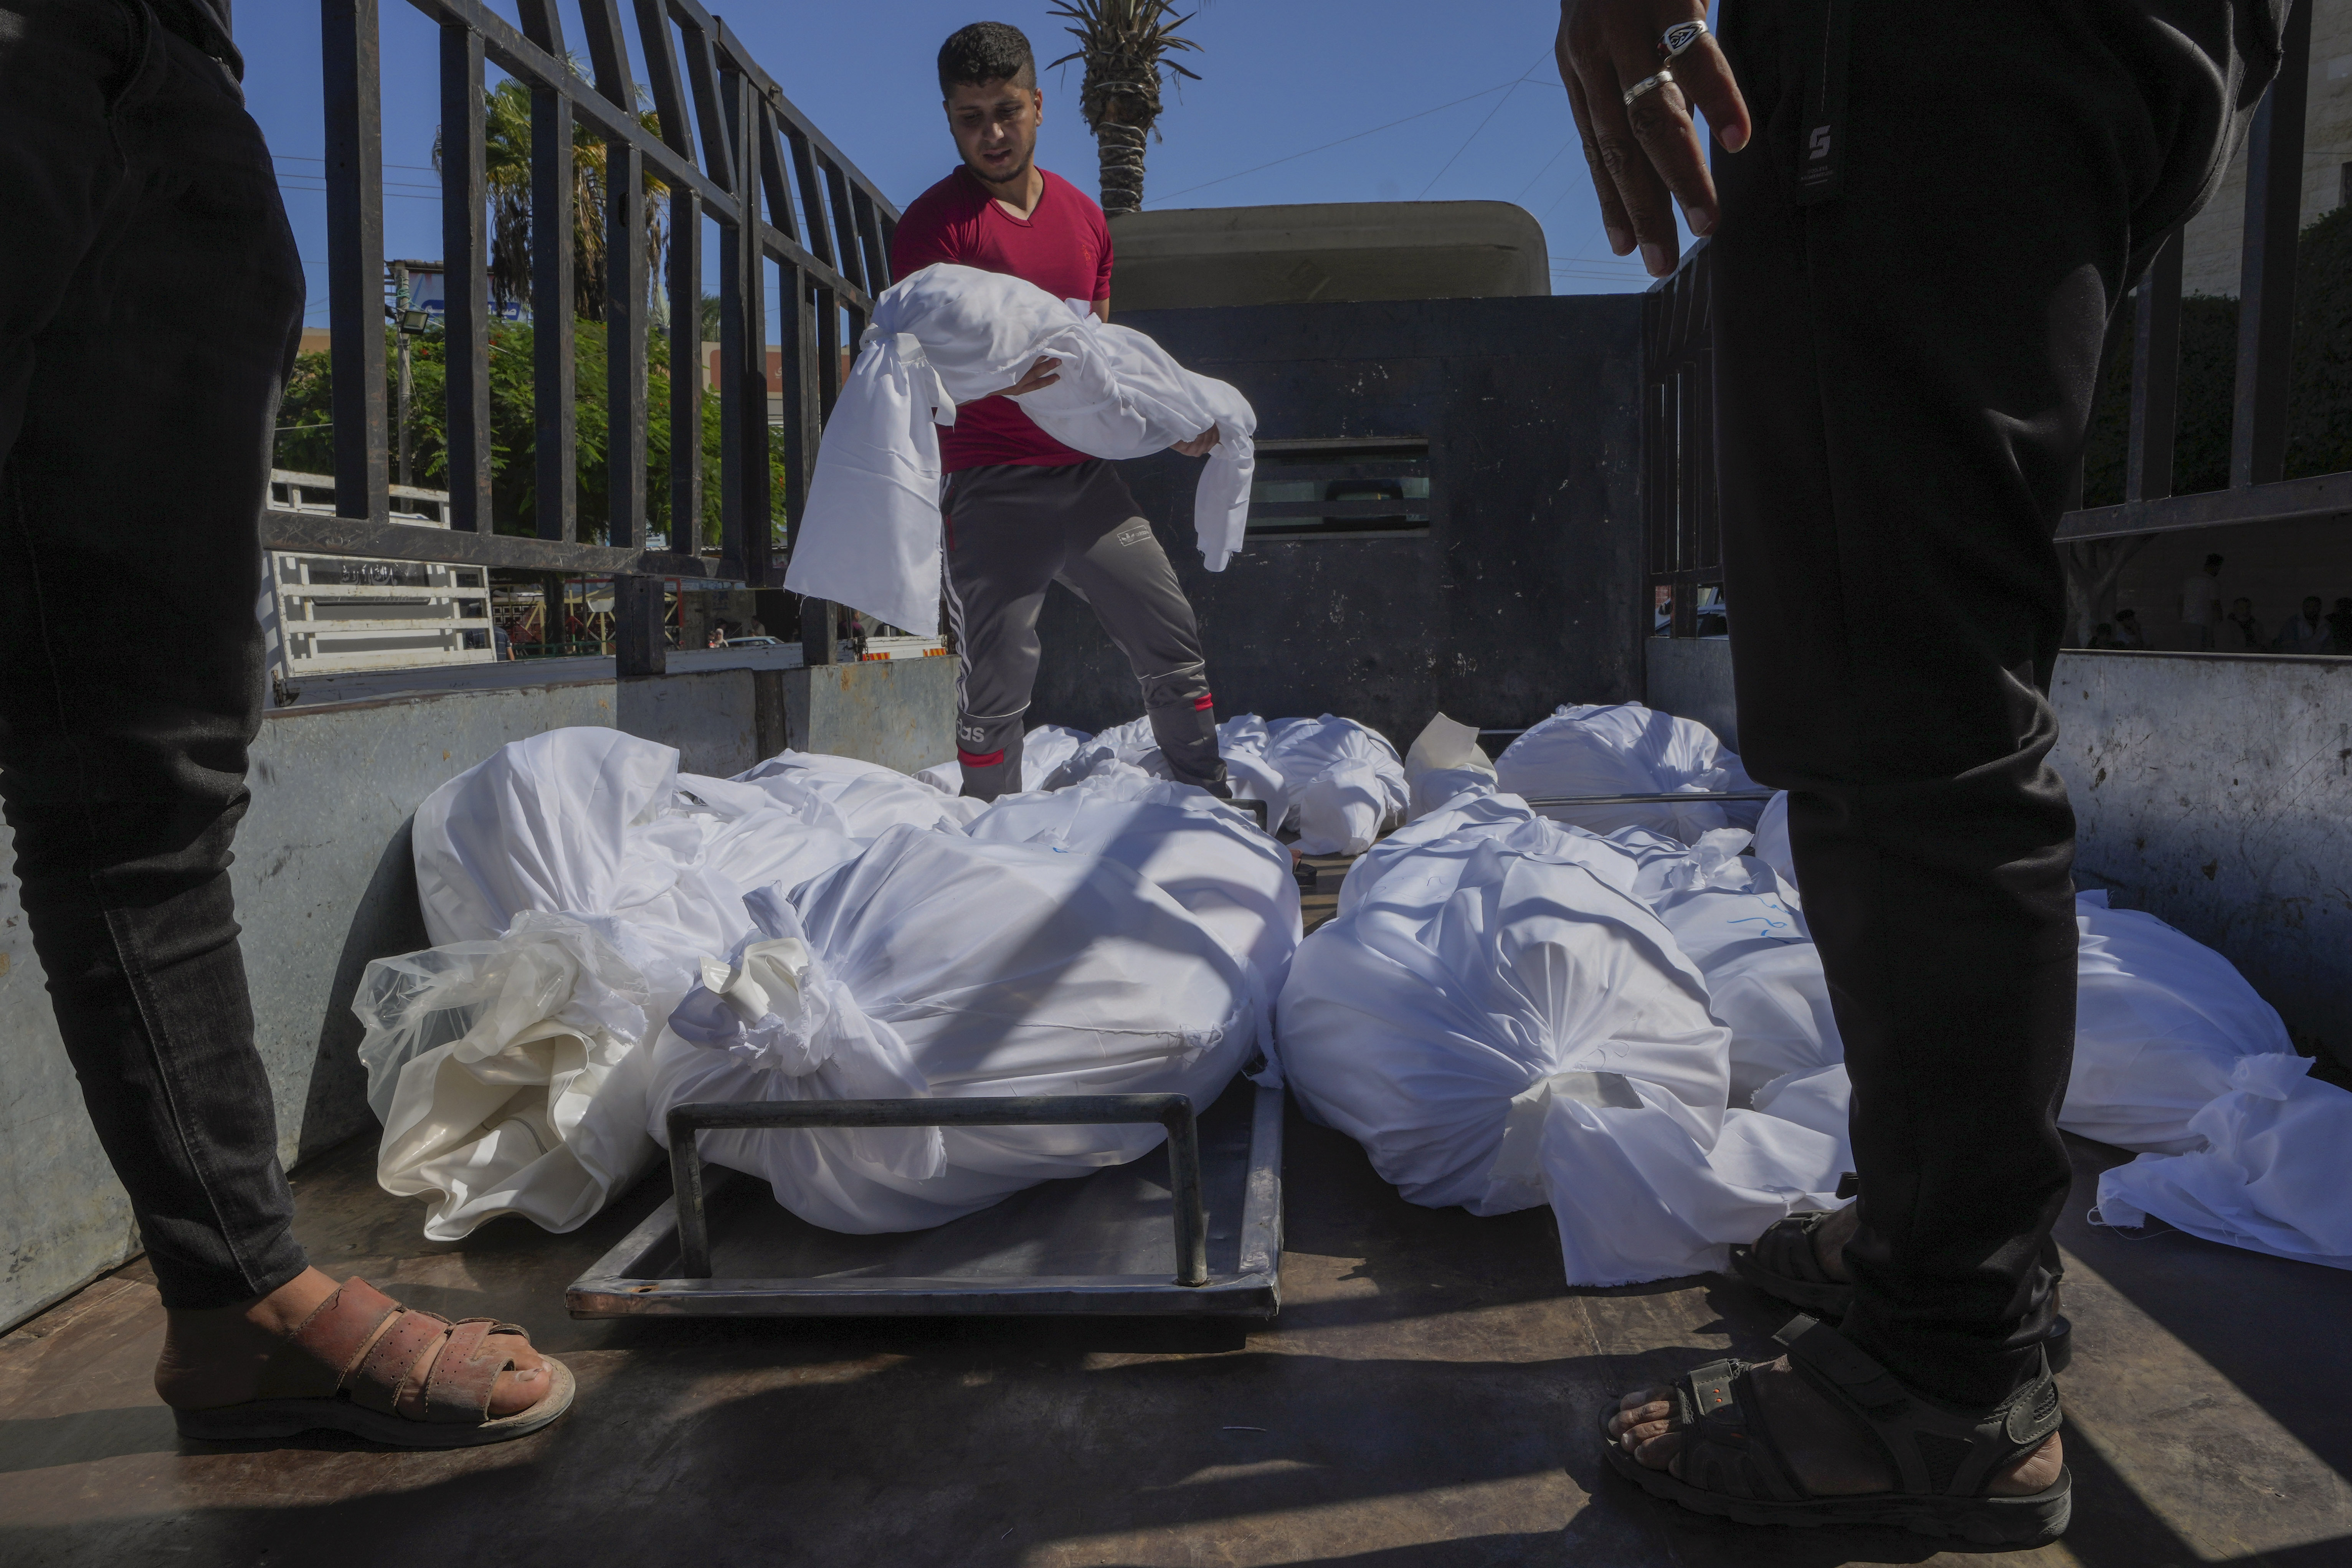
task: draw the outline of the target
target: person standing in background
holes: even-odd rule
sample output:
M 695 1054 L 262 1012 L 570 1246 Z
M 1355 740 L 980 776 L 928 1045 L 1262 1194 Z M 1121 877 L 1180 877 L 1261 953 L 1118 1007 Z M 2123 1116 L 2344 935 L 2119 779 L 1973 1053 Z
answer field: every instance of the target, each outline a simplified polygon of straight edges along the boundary
M 2314 654 L 2325 652 L 2330 629 L 2322 616 L 2323 603 L 2318 595 L 2308 595 L 2304 599 L 2298 615 L 2289 617 L 2283 626 L 2273 645 L 2275 651 L 2286 654 Z
M 2185 579 L 2180 594 L 2179 618 L 2189 630 L 2190 649 L 2212 650 L 2217 645 L 2217 636 L 2224 618 L 2225 591 L 2221 579 L 2224 558 L 2219 553 L 2209 554 L 2199 570 Z
M 2325 651 L 2334 655 L 2352 655 L 2352 597 L 2339 597 L 2335 602 L 2335 608 L 2326 618 L 2330 629 L 2329 640 Z
M 1055 383 L 1058 361 L 1044 357 L 1004 393 L 961 405 L 941 436 L 946 607 L 959 662 L 958 749 L 965 795 L 986 800 L 1021 787 L 1023 735 L 1040 654 L 1036 627 L 1046 591 L 1058 581 L 1084 598 L 1136 676 L 1154 735 L 1176 779 L 1229 796 L 1196 617 L 1163 551 L 1113 463 L 1073 450 L 1042 431 L 1013 397 Z M 1112 264 L 1111 237 L 1100 207 L 1070 184 L 1034 164 L 1043 100 L 1028 40 L 1006 24 L 982 21 L 957 31 L 939 51 L 939 82 L 961 163 L 906 209 L 892 240 L 894 278 L 939 262 L 1020 277 L 1059 299 L 1089 301 L 1096 316 L 1108 321 Z M 1220 437 L 1214 426 L 1171 449 L 1187 456 L 1205 455 Z
M 2225 624 L 2235 632 L 2235 636 L 2230 638 L 2230 651 L 2246 652 L 2268 650 L 2269 645 L 2263 637 L 2252 610 L 2251 600 L 2245 596 L 2237 596 L 2231 602 Z

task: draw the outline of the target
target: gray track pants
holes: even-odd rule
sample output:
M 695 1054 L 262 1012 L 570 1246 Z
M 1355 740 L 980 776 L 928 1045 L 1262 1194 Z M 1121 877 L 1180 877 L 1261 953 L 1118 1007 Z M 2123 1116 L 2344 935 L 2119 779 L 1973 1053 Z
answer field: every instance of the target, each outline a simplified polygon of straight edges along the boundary
M 960 658 L 958 743 L 965 795 L 985 799 L 1020 791 L 1023 738 L 1040 650 L 1036 626 L 1047 586 L 1057 581 L 1087 603 L 1136 675 L 1156 739 L 1180 781 L 1222 787 L 1225 773 L 1216 748 L 1215 719 L 1195 617 L 1170 563 L 1111 462 L 1095 459 L 1070 466 L 984 466 L 950 474 L 941 507 L 946 518 L 946 599 Z

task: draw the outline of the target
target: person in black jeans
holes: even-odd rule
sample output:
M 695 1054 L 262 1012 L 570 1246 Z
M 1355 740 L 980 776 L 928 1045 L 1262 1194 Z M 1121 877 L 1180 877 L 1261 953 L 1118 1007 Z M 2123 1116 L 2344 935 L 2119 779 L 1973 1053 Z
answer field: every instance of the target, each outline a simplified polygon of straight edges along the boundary
M 266 145 L 245 108 L 226 16 L 196 0 L 0 0 L 0 786 L 25 909 L 66 1047 L 106 1153 L 128 1192 L 169 1321 L 156 1385 L 188 1434 L 264 1437 L 321 1426 L 436 1447 L 512 1436 L 554 1418 L 571 1398 L 571 1374 L 487 1320 L 454 1325 L 311 1268 L 291 1234 L 292 1199 L 278 1163 L 272 1094 L 257 1053 L 227 873 L 262 694 L 258 542 L 278 403 L 299 339 L 305 285 Z M 93 589 L 139 606 L 135 634 L 90 640 L 76 605 Z
M 2056 731 L 2047 693 L 2065 616 L 2053 531 L 2084 444 L 2105 324 L 2159 247 L 2210 195 L 2277 61 L 2285 0 L 1723 0 L 1720 39 L 1705 32 L 1701 0 L 1564 0 L 1559 54 L 1613 247 L 1664 276 L 1676 262 L 1672 195 L 1709 246 L 1718 479 L 1743 759 L 1756 777 L 1788 789 L 1793 858 L 1847 1055 L 1859 1201 L 1827 1223 L 1781 1226 L 1781 1274 L 1844 1312 L 1836 1329 L 1800 1317 L 1770 1363 L 1717 1362 L 1602 1414 L 1610 1463 L 1645 1489 L 1748 1522 L 1886 1521 L 1989 1542 L 2042 1540 L 2063 1529 L 2071 1500 L 2045 1349 L 2059 1263 L 2050 1231 L 2072 1173 L 2054 1121 L 2071 1058 L 2076 964 L 2071 805 L 2048 757 Z M 1891 644 L 1871 634 L 1867 605 L 1910 605 L 1918 634 Z M 1704 111 L 1722 147 L 1710 177 L 1689 109 Z

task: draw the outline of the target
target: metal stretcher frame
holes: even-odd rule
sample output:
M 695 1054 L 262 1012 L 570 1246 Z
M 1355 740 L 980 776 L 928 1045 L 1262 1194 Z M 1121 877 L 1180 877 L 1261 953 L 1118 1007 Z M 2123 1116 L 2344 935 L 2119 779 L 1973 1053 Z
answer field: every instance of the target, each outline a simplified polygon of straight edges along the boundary
M 677 1107 L 669 1116 L 673 1194 L 566 1290 L 572 1316 L 950 1316 L 1068 1314 L 1272 1317 L 1279 1307 L 1283 1090 L 1237 1082 L 1204 1117 L 1248 1133 L 1207 1144 L 1207 1159 L 1190 1099 L 1175 1094 L 703 1104 Z M 1133 1194 L 1151 1189 L 1160 1152 L 1082 1177 L 1044 1184 L 949 1225 L 896 1237 L 839 1238 L 783 1215 L 751 1177 L 702 1165 L 696 1135 L 707 1130 L 874 1127 L 1091 1125 L 1147 1121 L 1162 1123 L 1174 1237 L 1173 1269 L 1165 1273 L 891 1272 L 907 1253 L 936 1256 L 961 1227 L 1004 1229 L 1007 1224 L 1092 1228 L 1098 1236 L 1057 1238 L 1132 1253 L 1144 1228 L 1167 1234 L 1166 1215 L 1134 1212 Z M 722 1194 L 744 1195 L 759 1223 L 867 1250 L 873 1261 L 855 1269 L 783 1277 L 712 1277 L 711 1256 L 725 1245 Z M 1126 1194 L 1089 1213 L 1087 1187 Z M 1048 1251 L 1052 1235 L 1027 1238 Z
M 1634 794 L 1559 797 L 1525 797 L 1525 804 L 1531 807 L 1599 806 L 1640 804 L 1702 804 L 1729 802 L 1763 802 L 1770 800 L 1776 791 L 1735 791 L 1731 792 L 1696 792 Z

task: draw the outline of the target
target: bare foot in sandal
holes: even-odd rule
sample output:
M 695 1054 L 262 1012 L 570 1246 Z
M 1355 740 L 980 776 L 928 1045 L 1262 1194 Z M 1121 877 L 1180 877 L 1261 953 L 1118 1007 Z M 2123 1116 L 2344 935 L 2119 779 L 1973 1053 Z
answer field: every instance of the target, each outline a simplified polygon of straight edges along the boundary
M 1840 1408 L 1790 1367 L 1786 1355 L 1753 1370 L 1754 1384 L 1772 1434 L 1800 1484 L 1815 1496 L 1851 1496 L 1894 1489 L 1896 1481 L 1877 1442 Z M 1653 1387 L 1624 1395 L 1608 1427 L 1612 1438 L 1643 1466 L 1681 1477 L 1678 1460 L 1684 1442 L 1683 1431 L 1672 1429 L 1671 1390 Z M 2037 1494 L 2055 1483 L 2063 1468 L 2062 1437 L 2053 1432 L 2035 1451 L 1994 1474 L 1986 1489 L 1997 1497 Z
M 1843 1283 L 1850 1282 L 1850 1276 L 1843 1261 L 1843 1248 L 1859 1228 L 1859 1203 L 1857 1199 L 1829 1214 L 1811 1230 L 1811 1240 L 1816 1265 L 1827 1279 Z
M 446 1447 L 521 1435 L 553 1419 L 570 1401 L 573 1383 L 566 1368 L 539 1354 L 520 1329 L 476 1319 L 457 1322 L 400 1306 L 358 1279 L 342 1287 L 313 1268 L 268 1295 L 239 1307 L 168 1313 L 165 1342 L 154 1375 L 158 1393 L 180 1415 L 184 1434 L 207 1437 L 267 1436 L 320 1427 L 345 1430 L 390 1443 Z
M 1624 1397 L 1600 1422 L 1609 1467 L 1643 1490 L 1692 1510 L 1752 1524 L 1813 1526 L 1843 1524 L 1890 1525 L 1988 1544 L 2039 1543 L 2063 1533 L 2071 1516 L 2072 1481 L 2062 1462 L 2060 1400 L 2044 1357 L 2035 1377 L 1990 1409 L 1964 1412 L 1917 1395 L 1863 1348 L 1816 1320 L 1801 1314 L 1776 1334 L 1788 1353 L 1767 1363 L 1726 1358 Z

